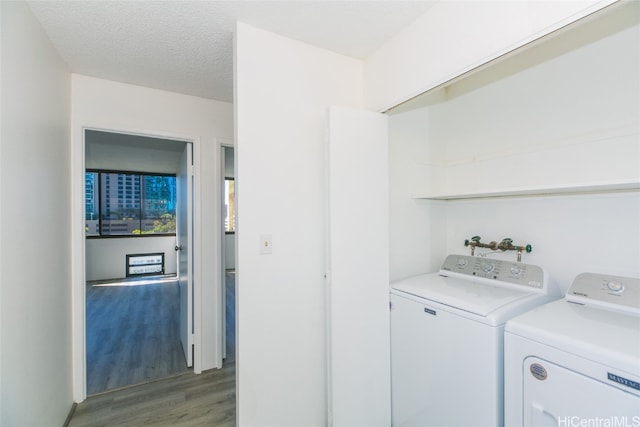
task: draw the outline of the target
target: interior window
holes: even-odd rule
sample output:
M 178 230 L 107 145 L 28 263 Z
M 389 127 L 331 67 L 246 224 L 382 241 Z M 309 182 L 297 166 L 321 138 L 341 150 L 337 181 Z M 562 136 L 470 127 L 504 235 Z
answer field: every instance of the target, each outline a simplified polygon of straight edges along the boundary
M 176 176 L 172 175 L 88 170 L 85 175 L 85 235 L 95 237 L 120 236 L 138 236 L 164 234 L 175 234 L 176 226 Z

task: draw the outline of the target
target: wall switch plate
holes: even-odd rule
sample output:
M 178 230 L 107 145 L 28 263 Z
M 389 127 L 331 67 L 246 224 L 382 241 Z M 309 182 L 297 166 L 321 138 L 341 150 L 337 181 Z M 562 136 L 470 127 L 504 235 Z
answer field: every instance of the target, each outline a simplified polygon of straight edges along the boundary
M 261 255 L 268 254 L 272 254 L 272 235 L 270 234 L 262 234 L 264 235 L 260 235 L 260 245 L 259 249 Z

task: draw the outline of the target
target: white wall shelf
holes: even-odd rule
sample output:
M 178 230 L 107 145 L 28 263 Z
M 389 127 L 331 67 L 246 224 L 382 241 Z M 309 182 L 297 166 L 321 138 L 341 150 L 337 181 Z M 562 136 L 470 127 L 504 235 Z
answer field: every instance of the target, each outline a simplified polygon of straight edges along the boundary
M 433 194 L 417 195 L 414 199 L 443 200 L 480 199 L 507 197 L 542 196 L 557 195 L 584 194 L 590 194 L 616 192 L 623 191 L 640 191 L 640 181 L 620 181 L 618 182 L 600 183 L 563 186 L 532 188 L 518 188 L 497 190 L 495 191 L 471 193 L 445 194 Z

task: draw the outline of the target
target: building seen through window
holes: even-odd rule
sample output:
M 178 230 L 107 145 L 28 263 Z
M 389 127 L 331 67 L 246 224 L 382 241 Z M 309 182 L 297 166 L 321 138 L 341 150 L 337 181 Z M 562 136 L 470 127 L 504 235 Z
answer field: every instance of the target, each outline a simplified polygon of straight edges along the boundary
M 230 233 L 235 232 L 235 182 L 233 178 L 226 178 L 225 181 L 224 193 L 225 213 L 224 223 L 225 227 L 225 232 Z
M 85 175 L 85 224 L 87 236 L 128 236 L 158 234 L 175 234 L 176 226 L 176 175 L 168 175 L 96 171 L 87 171 Z

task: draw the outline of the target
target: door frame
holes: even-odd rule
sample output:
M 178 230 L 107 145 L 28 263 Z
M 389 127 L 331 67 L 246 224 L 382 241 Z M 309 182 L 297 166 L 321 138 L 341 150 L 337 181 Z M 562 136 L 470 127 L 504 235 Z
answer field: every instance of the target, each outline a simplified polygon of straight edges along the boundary
M 86 377 L 87 370 L 86 363 L 86 281 L 84 197 L 85 151 L 85 130 L 93 130 L 174 140 L 192 144 L 193 150 L 194 181 L 193 190 L 193 241 L 191 245 L 193 249 L 193 298 L 194 342 L 193 370 L 197 375 L 202 372 L 202 274 L 200 258 L 201 202 L 199 195 L 201 194 L 200 137 L 181 135 L 160 131 L 111 126 L 102 124 L 86 123 L 72 129 L 71 148 L 71 176 L 72 196 L 71 214 L 72 228 L 71 232 L 72 340 L 70 344 L 72 355 L 73 389 L 73 401 L 79 403 L 87 398 Z

